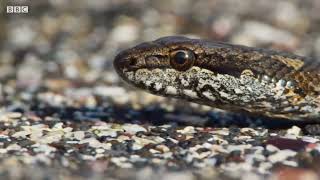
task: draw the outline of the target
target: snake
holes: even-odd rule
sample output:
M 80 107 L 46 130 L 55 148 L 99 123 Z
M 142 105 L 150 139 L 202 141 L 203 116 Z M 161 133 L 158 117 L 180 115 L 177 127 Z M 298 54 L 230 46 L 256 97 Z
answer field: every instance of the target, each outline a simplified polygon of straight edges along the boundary
M 196 103 L 209 106 L 227 111 L 239 113 L 245 113 L 249 115 L 300 122 L 320 122 L 320 62 L 313 58 L 296 55 L 292 53 L 260 48 L 232 44 L 201 39 L 194 39 L 182 36 L 168 36 L 149 42 L 145 42 L 119 52 L 114 59 L 113 64 L 116 71 L 123 80 L 136 87 L 156 95 L 190 101 Z

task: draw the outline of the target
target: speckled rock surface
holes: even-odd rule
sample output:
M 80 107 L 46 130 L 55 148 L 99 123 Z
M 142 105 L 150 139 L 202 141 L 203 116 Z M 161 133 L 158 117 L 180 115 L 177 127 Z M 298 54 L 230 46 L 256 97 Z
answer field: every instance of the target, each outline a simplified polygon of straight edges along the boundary
M 318 0 L 278 0 L 260 1 L 252 0 L 154 1 L 138 0 L 134 1 L 82 0 L 60 1 L 7 1 L 8 5 L 18 3 L 29 6 L 29 14 L 6 14 L 2 10 L 0 20 L 0 179 L 150 179 L 158 180 L 167 179 L 187 180 L 210 179 L 278 179 L 319 179 L 320 141 L 320 126 L 299 127 L 285 122 L 277 122 L 214 110 L 208 107 L 150 95 L 128 86 L 117 76 L 112 66 L 112 61 L 117 52 L 142 41 L 155 39 L 162 36 L 179 34 L 252 46 L 272 48 L 320 58 L 320 4 Z

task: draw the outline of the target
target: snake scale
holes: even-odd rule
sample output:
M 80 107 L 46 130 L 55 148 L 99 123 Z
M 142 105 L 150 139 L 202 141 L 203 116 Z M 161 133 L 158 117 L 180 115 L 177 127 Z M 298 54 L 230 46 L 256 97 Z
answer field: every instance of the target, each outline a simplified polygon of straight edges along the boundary
M 153 94 L 168 97 L 172 97 L 198 103 L 233 112 L 238 112 L 270 118 L 278 118 L 293 121 L 311 122 L 320 121 L 320 62 L 312 58 L 299 56 L 293 54 L 266 49 L 243 46 L 197 39 L 192 39 L 180 36 L 165 37 L 149 42 L 145 42 L 134 47 L 121 52 L 115 57 L 114 66 L 118 74 L 127 82 L 137 87 L 148 91 Z

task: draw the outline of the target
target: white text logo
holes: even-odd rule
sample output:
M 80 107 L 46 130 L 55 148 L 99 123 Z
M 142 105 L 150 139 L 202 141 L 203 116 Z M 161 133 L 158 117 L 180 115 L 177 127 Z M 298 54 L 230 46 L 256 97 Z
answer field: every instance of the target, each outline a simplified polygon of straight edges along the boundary
M 29 8 L 27 7 L 29 6 L 7 6 L 7 13 L 15 13 L 19 14 L 20 13 L 28 13 Z

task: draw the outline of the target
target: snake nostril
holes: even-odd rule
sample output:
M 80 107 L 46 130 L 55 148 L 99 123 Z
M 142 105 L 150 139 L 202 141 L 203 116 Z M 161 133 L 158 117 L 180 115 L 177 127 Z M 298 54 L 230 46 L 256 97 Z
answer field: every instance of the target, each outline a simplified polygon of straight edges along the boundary
M 129 58 L 129 63 L 127 63 L 131 66 L 132 66 L 136 65 L 138 61 L 136 60 L 138 59 L 132 58 L 130 60 Z

